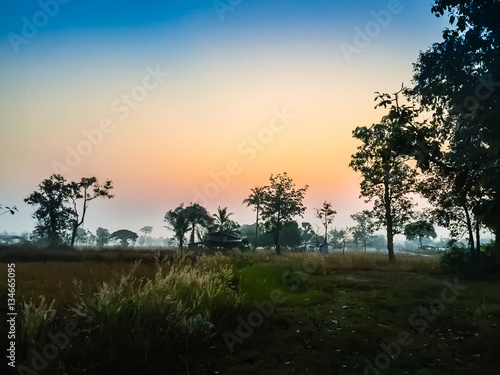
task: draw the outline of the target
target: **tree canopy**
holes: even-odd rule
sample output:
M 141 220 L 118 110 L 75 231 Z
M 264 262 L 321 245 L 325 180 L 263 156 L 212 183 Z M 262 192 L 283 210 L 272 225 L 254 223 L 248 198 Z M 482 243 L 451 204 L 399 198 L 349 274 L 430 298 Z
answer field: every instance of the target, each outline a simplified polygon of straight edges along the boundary
M 262 216 L 265 222 L 266 228 L 274 234 L 274 241 L 276 249 L 276 253 L 280 255 L 280 231 L 284 223 L 292 221 L 295 216 L 302 216 L 305 210 L 303 203 L 303 198 L 308 187 L 307 185 L 303 188 L 296 189 L 292 180 L 285 171 L 283 174 L 271 175 L 269 185 L 264 187 L 264 191 L 262 209 Z

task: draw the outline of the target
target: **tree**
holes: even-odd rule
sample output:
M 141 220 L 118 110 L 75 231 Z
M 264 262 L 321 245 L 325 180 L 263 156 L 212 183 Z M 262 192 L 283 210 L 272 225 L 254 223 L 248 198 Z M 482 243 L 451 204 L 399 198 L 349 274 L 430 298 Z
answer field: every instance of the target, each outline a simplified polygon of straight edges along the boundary
M 99 183 L 96 177 L 91 177 L 89 178 L 83 178 L 78 182 L 73 182 L 69 183 L 70 193 L 68 197 L 72 204 L 73 217 L 72 218 L 72 233 L 70 246 L 73 246 L 76 238 L 77 230 L 84 222 L 88 207 L 89 202 L 100 197 L 111 199 L 115 196 L 109 192 L 113 187 L 111 179 L 107 181 L 102 185 Z M 81 214 L 79 213 L 78 206 L 78 200 L 82 200 L 81 209 Z
M 343 254 L 345 253 L 346 243 L 348 241 L 349 237 L 349 230 L 346 228 L 341 229 L 337 230 L 336 228 L 330 232 L 330 236 L 331 236 L 334 247 L 338 247 L 342 249 L 343 250 Z
M 138 236 L 137 233 L 125 229 L 121 229 L 112 233 L 110 236 L 110 239 L 116 239 L 121 241 L 121 245 L 124 247 L 128 247 L 129 243 L 128 242 L 129 240 L 133 241 L 133 242 L 137 240 Z
M 436 239 L 437 235 L 433 226 L 432 223 L 425 220 L 420 220 L 407 224 L 404 229 L 404 234 L 407 240 L 413 240 L 418 237 L 419 241 L 419 247 L 422 248 L 422 239 L 426 237 L 431 238 L 431 237 Z
M 143 237 L 139 239 L 139 245 L 144 245 L 147 234 L 149 234 L 153 231 L 153 227 L 151 226 L 143 226 L 139 231 L 143 233 L 144 233 Z
M 11 215 L 15 215 L 14 214 L 19 211 L 18 210 L 16 206 L 9 207 L 7 206 L 4 207 L 0 204 L 0 216 L 5 215 L 3 214 L 10 213 Z M 2 212 L 1 211 L 5 210 L 6 211 Z
M 218 232 L 218 231 L 227 232 L 233 234 L 237 234 L 239 231 L 239 224 L 229 218 L 233 213 L 227 211 L 228 207 L 222 208 L 219 206 L 217 209 L 217 213 L 213 215 L 213 222 L 211 230 Z
M 301 227 L 301 238 L 303 242 L 305 247 L 307 248 L 308 243 L 310 243 L 314 238 L 314 243 L 316 247 L 320 245 L 320 239 L 318 235 L 317 231 L 314 230 L 312 226 L 309 222 L 302 222 Z
M 96 238 L 97 246 L 102 247 L 108 243 L 109 242 L 110 234 L 108 230 L 101 227 L 99 227 L 96 231 Z
M 35 232 L 40 238 L 47 239 L 51 245 L 61 242 L 61 238 L 64 233 L 72 227 L 71 223 L 74 217 L 74 213 L 72 209 L 65 204 L 68 200 L 71 193 L 71 189 L 62 175 L 54 174 L 50 178 L 43 181 L 38 185 L 38 190 L 23 200 L 29 205 L 38 206 L 32 215 L 38 222 L 35 227 Z
M 316 213 L 316 217 L 320 220 L 324 228 L 324 242 L 325 252 L 329 251 L 328 250 L 328 225 L 332 223 L 335 215 L 338 213 L 334 210 L 332 210 L 332 204 L 325 201 L 321 208 L 315 208 Z
M 382 94 L 377 97 L 381 100 L 379 107 L 394 103 L 388 115 L 384 116 L 379 124 L 375 124 L 370 127 L 357 127 L 353 132 L 353 136 L 362 142 L 356 154 L 352 155 L 350 165 L 356 172 L 360 172 L 363 179 L 361 183 L 361 196 L 366 198 L 365 202 L 373 201 L 374 206 L 373 213 L 377 226 L 384 226 L 387 232 L 389 261 L 395 260 L 393 236 L 401 232 L 405 223 L 410 219 L 413 204 L 408 194 L 415 191 L 416 171 L 408 165 L 410 157 L 401 153 L 399 143 L 399 134 L 404 125 L 412 121 L 416 114 L 409 108 L 404 106 L 400 107 L 398 101 L 398 92 L 393 97 L 387 94 Z
M 256 187 L 251 189 L 252 193 L 242 202 L 247 204 L 247 206 L 253 206 L 256 212 L 255 233 L 255 241 L 254 248 L 258 247 L 258 240 L 259 220 L 259 216 L 263 202 L 264 194 L 264 187 Z
M 454 201 L 468 218 L 467 228 L 472 256 L 478 256 L 480 246 L 479 231 L 480 225 L 486 225 L 496 236 L 496 248 L 497 260 L 500 261 L 500 244 L 498 240 L 500 231 L 500 175 L 497 170 L 500 163 L 500 128 L 497 123 L 500 116 L 500 29 L 498 21 L 500 17 L 500 7 L 498 1 L 480 0 L 469 1 L 459 0 L 436 0 L 431 11 L 438 17 L 448 14 L 450 26 L 443 31 L 443 42 L 433 44 L 427 51 L 420 53 L 418 60 L 414 66 L 414 79 L 415 85 L 411 92 L 426 110 L 432 111 L 437 130 L 437 141 L 445 148 L 443 160 L 430 160 L 437 166 L 443 161 L 444 167 L 439 172 L 447 177 L 455 197 Z M 473 230 L 476 234 L 476 246 L 474 246 Z
M 301 232 L 298 223 L 295 221 L 291 221 L 284 224 L 281 230 L 280 236 L 282 245 L 290 248 L 294 251 L 295 247 L 300 245 L 302 241 L 301 238 Z
M 351 229 L 352 234 L 355 241 L 361 241 L 365 252 L 367 248 L 367 243 L 374 232 L 374 224 L 372 220 L 371 214 L 368 210 L 364 210 L 360 212 L 350 216 L 357 224 L 353 227 Z
M 80 227 L 78 227 L 76 233 L 75 238 L 75 242 L 81 244 L 86 242 L 87 240 L 87 233 L 85 229 Z
M 176 208 L 167 212 L 164 217 L 164 221 L 169 224 L 168 228 L 174 231 L 175 237 L 179 242 L 179 246 L 181 251 L 183 250 L 184 238 L 185 235 L 189 229 L 190 221 L 189 223 L 185 210 L 183 203 Z
M 308 187 L 307 184 L 304 188 L 296 189 L 292 180 L 286 173 L 275 175 L 271 175 L 270 180 L 270 185 L 264 187 L 262 209 L 262 216 L 268 229 L 273 232 L 275 245 L 277 254 L 280 255 L 280 231 L 284 223 L 291 221 L 296 216 L 302 216 L 305 210 L 302 202 L 306 191 Z
M 190 247 L 193 248 L 194 246 L 196 229 L 199 226 L 203 228 L 209 228 L 212 223 L 212 218 L 206 209 L 202 206 L 197 203 L 194 203 L 184 209 L 184 214 L 187 220 L 191 227 Z

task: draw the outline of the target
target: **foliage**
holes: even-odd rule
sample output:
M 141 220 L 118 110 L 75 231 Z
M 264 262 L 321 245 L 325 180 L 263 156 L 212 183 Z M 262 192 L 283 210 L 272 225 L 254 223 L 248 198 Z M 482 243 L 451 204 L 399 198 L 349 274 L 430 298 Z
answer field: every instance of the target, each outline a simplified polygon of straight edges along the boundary
M 175 238 L 179 241 L 179 245 L 182 252 L 183 249 L 184 237 L 187 232 L 189 228 L 189 222 L 185 213 L 184 203 L 173 210 L 169 210 L 165 215 L 164 220 L 170 225 L 166 227 L 173 230 L 175 234 Z
M 55 174 L 38 185 L 38 191 L 34 192 L 24 200 L 28 204 L 38 206 L 33 215 L 38 222 L 35 228 L 35 233 L 42 238 L 47 239 L 51 245 L 61 242 L 62 237 L 69 231 L 71 233 L 70 242 L 72 247 L 75 241 L 78 228 L 83 224 L 87 210 L 89 202 L 99 197 L 105 197 L 109 199 L 114 196 L 108 192 L 113 188 L 111 181 L 107 181 L 102 186 L 95 177 L 83 178 L 78 182 L 71 182 L 67 183 L 65 178 L 59 174 Z M 78 210 L 78 201 L 83 198 L 81 213 Z
M 500 7 L 497 1 L 476 0 L 471 2 L 460 0 L 436 0 L 431 11 L 437 16 L 448 15 L 450 27 L 444 30 L 442 42 L 433 44 L 427 51 L 421 52 L 414 68 L 414 87 L 410 93 L 419 100 L 424 109 L 432 111 L 436 133 L 433 140 L 444 153 L 442 157 L 434 158 L 429 152 L 428 142 L 422 142 L 422 156 L 427 158 L 437 178 L 444 177 L 446 193 L 441 194 L 437 201 L 444 212 L 459 213 L 458 220 L 466 226 L 472 256 L 479 256 L 480 241 L 478 237 L 474 244 L 474 230 L 479 238 L 479 227 L 484 224 L 498 236 L 500 232 L 500 198 L 498 190 L 500 179 L 498 168 L 500 161 L 500 131 L 498 125 L 500 114 L 500 43 L 500 30 L 497 22 L 500 17 Z
M 111 199 L 115 196 L 109 192 L 113 188 L 112 181 L 108 180 L 102 185 L 99 183 L 96 177 L 91 177 L 89 178 L 83 178 L 78 182 L 71 182 L 68 184 L 70 191 L 68 197 L 72 205 L 72 232 L 70 245 L 73 246 L 76 239 L 77 230 L 84 222 L 89 202 L 100 197 Z M 79 213 L 78 206 L 78 200 L 82 200 L 81 213 Z
M 205 208 L 197 203 L 194 203 L 184 209 L 183 215 L 185 216 L 185 220 L 190 224 L 191 228 L 190 247 L 194 247 L 196 230 L 198 226 L 202 228 L 207 229 L 212 225 L 213 219 Z
M 254 249 L 258 246 L 259 221 L 261 209 L 264 199 L 264 187 L 256 187 L 251 189 L 252 193 L 243 201 L 244 205 L 246 203 L 247 207 L 249 206 L 253 206 L 253 210 L 257 211 L 256 212 L 255 233 Z
M 101 227 L 99 227 L 96 231 L 97 242 L 97 246 L 102 247 L 108 243 L 109 242 L 110 234 L 108 230 Z
M 240 225 L 229 217 L 234 214 L 228 211 L 228 207 L 222 208 L 219 206 L 217 209 L 217 213 L 213 215 L 213 223 L 209 230 L 217 232 L 219 231 L 226 232 L 232 234 L 239 234 Z
M 371 214 L 368 210 L 364 210 L 360 212 L 350 216 L 356 222 L 355 226 L 351 228 L 351 231 L 353 238 L 356 242 L 356 247 L 359 240 L 363 245 L 363 249 L 366 251 L 368 243 L 374 232 L 374 225 Z
M 395 260 L 393 238 L 395 234 L 401 233 L 404 225 L 411 216 L 413 204 L 408 194 L 415 190 L 416 172 L 408 163 L 410 158 L 400 152 L 399 137 L 402 128 L 416 116 L 412 109 L 403 105 L 399 106 L 397 93 L 393 96 L 386 94 L 381 94 L 375 99 L 381 102 L 376 106 L 384 106 L 391 105 L 389 114 L 383 117 L 381 122 L 370 127 L 357 127 L 353 132 L 353 136 L 362 142 L 356 154 L 352 155 L 350 165 L 356 172 L 360 172 L 363 179 L 361 183 L 361 196 L 366 198 L 365 202 L 373 201 L 374 206 L 372 216 L 375 220 L 376 227 L 385 226 L 387 231 L 389 260 Z
M 305 210 L 302 202 L 306 191 L 308 187 L 307 184 L 304 188 L 296 189 L 292 180 L 286 173 L 275 175 L 271 175 L 270 180 L 270 185 L 264 187 L 262 210 L 262 216 L 265 221 L 265 227 L 274 234 L 274 241 L 276 249 L 276 253 L 280 255 L 280 231 L 284 223 L 291 221 L 296 216 L 302 216 Z
M 436 238 L 437 234 L 436 233 L 433 224 L 425 220 L 419 220 L 414 222 L 407 224 L 404 229 L 404 234 L 407 240 L 413 240 L 417 238 L 419 239 L 420 249 L 422 246 L 422 239 L 426 237 L 431 238 Z
M 64 232 L 70 229 L 74 213 L 72 209 L 66 205 L 72 190 L 62 175 L 52 175 L 50 178 L 43 181 L 38 185 L 39 190 L 34 192 L 23 201 L 30 205 L 38 206 L 33 215 L 38 222 L 35 227 L 35 233 L 42 238 L 46 239 L 52 244 L 59 243 Z
M 473 256 L 466 247 L 452 240 L 447 249 L 441 258 L 440 262 L 441 270 L 448 273 L 459 274 L 465 277 L 472 278 L 483 278 L 488 276 L 488 274 L 495 273 L 496 271 L 492 264 L 492 257 L 483 253 L 478 256 Z
M 302 243 L 301 232 L 298 223 L 295 221 L 286 222 L 282 227 L 280 235 L 280 240 L 282 245 L 290 248 L 293 250 L 297 246 L 298 246 Z
M 332 203 L 326 202 L 326 200 L 321 208 L 315 208 L 315 212 L 316 216 L 321 222 L 324 228 L 324 245 L 326 246 L 328 243 L 328 225 L 333 223 L 334 216 L 338 213 L 336 211 L 332 209 Z
M 138 237 L 137 233 L 125 229 L 121 229 L 112 233 L 109 238 L 112 239 L 117 239 L 121 241 L 121 245 L 125 247 L 129 245 L 128 241 L 130 240 L 134 242 L 135 241 L 136 241 Z
M 14 215 L 18 210 L 16 206 L 12 206 L 12 207 L 7 206 L 3 207 L 0 203 L 0 211 L 0 216 L 5 214 L 7 213 L 11 213 L 9 214 Z M 1 212 L 2 210 L 6 210 L 3 212 Z

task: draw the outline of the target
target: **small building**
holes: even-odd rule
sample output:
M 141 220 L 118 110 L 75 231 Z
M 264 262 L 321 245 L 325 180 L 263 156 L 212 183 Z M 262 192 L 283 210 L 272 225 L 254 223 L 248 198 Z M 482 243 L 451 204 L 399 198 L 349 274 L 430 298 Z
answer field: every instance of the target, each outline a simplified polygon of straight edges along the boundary
M 243 245 L 243 239 L 236 235 L 227 232 L 220 231 L 216 232 L 207 234 L 204 242 L 205 246 L 211 249 L 230 249 L 244 246 Z

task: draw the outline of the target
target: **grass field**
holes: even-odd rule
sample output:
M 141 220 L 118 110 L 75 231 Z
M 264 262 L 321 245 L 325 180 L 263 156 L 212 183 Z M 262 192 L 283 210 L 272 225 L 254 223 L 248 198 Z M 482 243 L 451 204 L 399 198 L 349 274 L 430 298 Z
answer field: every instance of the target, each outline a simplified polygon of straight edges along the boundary
M 103 253 L 97 257 L 94 251 L 30 261 L 26 254 L 21 254 L 16 262 L 17 335 L 16 339 L 17 363 L 41 374 L 380 374 L 500 374 L 500 344 L 498 340 L 500 317 L 500 282 L 471 280 L 440 273 L 438 258 L 400 255 L 392 265 L 385 254 L 348 253 L 324 256 L 308 253 L 288 254 L 278 257 L 269 252 L 224 255 L 182 256 L 167 251 L 160 257 L 148 252 L 123 254 Z M 0 265 L 0 301 L 5 315 L 7 304 L 7 262 Z M 7 326 L 4 318 L 0 335 L 7 338 Z

